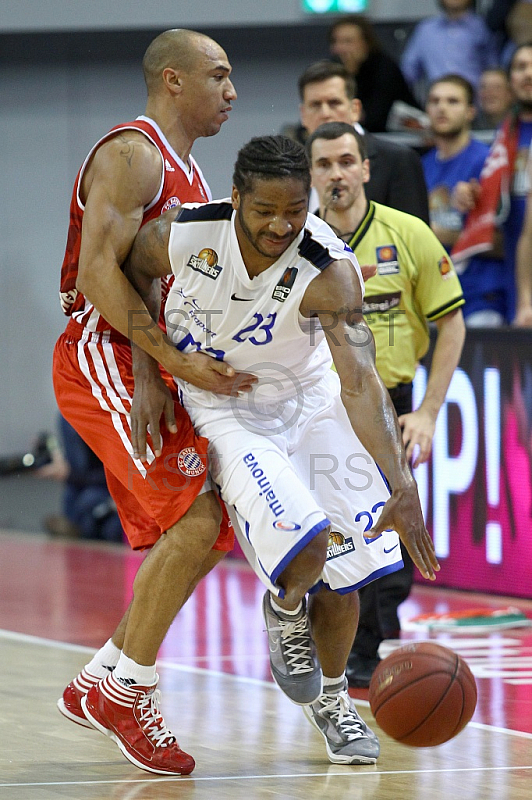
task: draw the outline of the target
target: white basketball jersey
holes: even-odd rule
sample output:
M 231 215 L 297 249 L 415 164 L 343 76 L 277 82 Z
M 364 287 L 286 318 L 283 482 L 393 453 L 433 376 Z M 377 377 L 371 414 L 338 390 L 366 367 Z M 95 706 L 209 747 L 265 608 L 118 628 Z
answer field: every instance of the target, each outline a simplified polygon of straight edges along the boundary
M 230 199 L 203 204 L 185 204 L 171 229 L 169 244 L 169 257 L 175 280 L 167 300 L 165 314 L 168 334 L 180 351 L 201 350 L 231 364 L 236 370 L 253 373 L 260 379 L 254 390 L 254 400 L 260 404 L 276 403 L 300 393 L 320 379 L 330 368 L 332 362 L 329 349 L 318 321 L 304 318 L 299 309 L 308 284 L 334 261 L 344 259 L 350 260 L 359 276 L 363 292 L 363 283 L 357 260 L 351 250 L 323 221 L 311 214 L 298 237 L 274 264 L 256 277 L 250 278 L 243 262 L 235 230 L 234 215 Z M 201 390 L 179 381 L 189 401 L 211 406 L 227 403 L 231 399 Z

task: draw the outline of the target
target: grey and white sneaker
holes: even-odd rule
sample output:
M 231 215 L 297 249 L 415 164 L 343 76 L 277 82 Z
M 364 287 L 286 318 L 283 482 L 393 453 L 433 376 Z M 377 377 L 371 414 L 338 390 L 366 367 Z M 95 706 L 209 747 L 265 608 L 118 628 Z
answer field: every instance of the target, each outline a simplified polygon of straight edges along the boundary
M 311 636 L 309 620 L 306 611 L 306 606 L 304 597 L 301 613 L 296 617 L 282 615 L 273 610 L 270 600 L 270 592 L 266 591 L 263 601 L 263 612 L 267 630 L 270 655 L 270 667 L 274 680 L 291 701 L 302 706 L 312 703 L 320 697 L 322 690 L 322 671 L 316 653 L 316 648 Z
M 347 681 L 336 686 L 327 687 L 327 693 L 323 693 L 317 701 L 303 708 L 305 715 L 324 737 L 328 756 L 331 762 L 337 764 L 375 764 L 380 752 L 380 745 L 377 737 L 358 714 L 352 699 L 349 695 Z

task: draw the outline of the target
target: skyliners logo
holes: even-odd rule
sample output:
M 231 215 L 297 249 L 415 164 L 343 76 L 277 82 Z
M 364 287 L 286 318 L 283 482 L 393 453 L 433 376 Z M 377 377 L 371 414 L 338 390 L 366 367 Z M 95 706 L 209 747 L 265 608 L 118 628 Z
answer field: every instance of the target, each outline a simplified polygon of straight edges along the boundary
M 355 550 L 354 542 L 351 536 L 347 538 L 340 533 L 333 530 L 329 536 L 327 551 L 327 562 Z

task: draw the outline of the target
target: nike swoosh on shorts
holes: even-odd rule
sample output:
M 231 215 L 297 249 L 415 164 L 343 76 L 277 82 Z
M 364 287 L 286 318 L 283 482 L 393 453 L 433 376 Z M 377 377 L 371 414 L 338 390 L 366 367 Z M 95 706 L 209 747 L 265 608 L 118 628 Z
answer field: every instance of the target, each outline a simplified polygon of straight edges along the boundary
M 391 552 L 396 549 L 399 545 L 397 544 L 395 545 L 389 549 L 383 548 L 384 553 L 387 554 Z

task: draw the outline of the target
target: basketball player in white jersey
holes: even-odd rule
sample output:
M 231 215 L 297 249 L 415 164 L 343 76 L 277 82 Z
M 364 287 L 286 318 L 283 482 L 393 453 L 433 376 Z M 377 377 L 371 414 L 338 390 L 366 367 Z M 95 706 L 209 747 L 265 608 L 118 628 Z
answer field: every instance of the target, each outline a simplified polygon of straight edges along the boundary
M 238 152 L 231 199 L 200 205 L 188 204 L 146 225 L 137 235 L 125 272 L 148 304 L 153 281 L 171 271 L 175 279 L 165 307 L 168 334 L 180 352 L 202 351 L 259 377 L 252 394 L 233 398 L 206 391 L 178 378 L 183 401 L 199 433 L 209 438 L 212 476 L 238 524 L 240 542 L 256 572 L 267 588 L 264 601 L 273 676 L 285 693 L 299 705 L 325 738 L 328 755 L 333 764 L 374 764 L 379 754 L 379 741 L 360 718 L 347 692 L 345 665 L 356 630 L 358 604 L 356 588 L 402 566 L 398 533 L 425 578 L 433 579 L 438 563 L 422 518 L 417 489 L 407 463 L 396 415 L 375 366 L 373 338 L 361 314 L 363 283 L 355 256 L 324 222 L 306 212 L 311 178 L 303 147 L 282 135 L 255 138 Z M 145 455 L 140 441 L 137 456 Z M 333 359 L 338 375 L 330 369 Z

